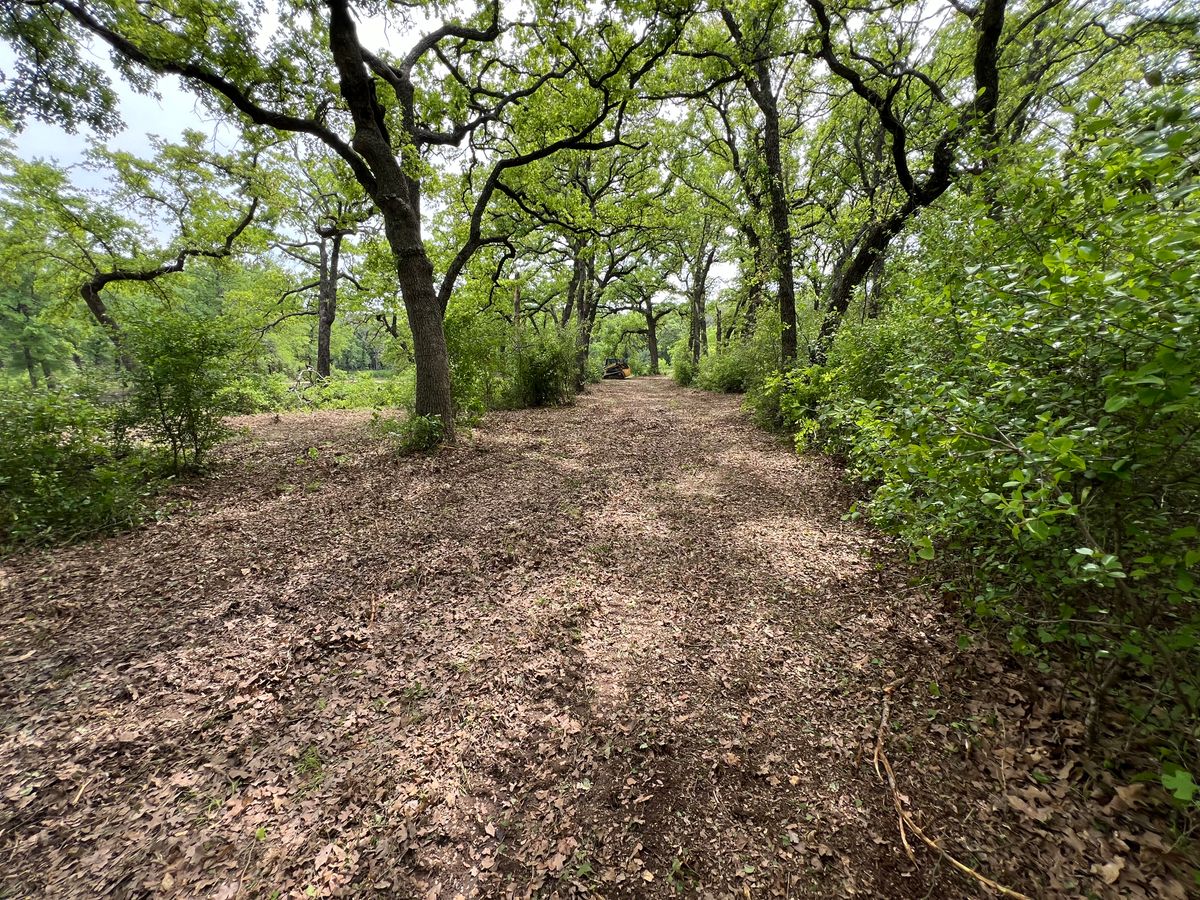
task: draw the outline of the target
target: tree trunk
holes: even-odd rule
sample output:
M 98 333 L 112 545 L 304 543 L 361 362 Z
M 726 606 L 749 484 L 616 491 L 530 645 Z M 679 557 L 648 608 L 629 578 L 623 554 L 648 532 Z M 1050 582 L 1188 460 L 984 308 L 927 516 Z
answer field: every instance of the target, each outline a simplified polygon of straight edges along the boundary
M 104 328 L 115 348 L 119 367 L 131 372 L 134 367 L 134 363 L 124 345 L 119 327 L 108 312 L 106 305 L 101 297 L 100 291 L 92 281 L 88 281 L 81 286 L 80 293 L 96 321 Z
M 765 254 L 761 239 L 753 228 L 745 227 L 743 232 L 751 251 L 751 256 L 754 268 L 753 275 L 746 287 L 747 297 L 746 311 L 741 330 L 744 335 L 752 335 L 756 326 L 758 311 L 763 301 L 763 274 L 765 270 Z M 731 335 L 736 323 L 730 322 Z
M 421 235 L 420 185 L 416 174 L 409 175 L 394 154 L 383 108 L 378 103 L 374 81 L 367 71 L 348 0 L 326 0 L 330 13 L 329 46 L 338 69 L 341 90 L 354 124 L 353 148 L 365 160 L 373 178 L 358 170 L 355 174 L 382 213 L 385 234 L 394 259 L 400 289 L 412 335 L 415 370 L 415 412 L 419 415 L 440 417 L 445 441 L 452 444 L 455 434 L 448 351 L 443 326 L 444 312 L 433 282 L 433 269 Z M 399 96 L 403 125 L 410 136 L 414 133 L 413 86 L 406 81 Z M 405 163 L 417 164 L 415 145 L 403 142 Z
M 891 217 L 870 227 L 856 248 L 851 248 L 838 264 L 828 286 L 824 313 L 818 337 L 812 348 L 812 360 L 815 364 L 824 365 L 834 337 L 859 285 L 861 285 L 907 219 L 916 212 L 918 207 L 910 201 Z
M 586 273 L 586 268 L 581 247 L 572 244 L 572 278 L 567 290 L 567 300 L 562 319 L 562 324 L 565 328 L 569 323 L 576 308 L 581 308 L 580 299 L 584 285 L 584 281 Z
M 588 257 L 583 265 L 581 282 L 577 292 L 577 303 L 579 328 L 577 336 L 577 382 L 580 389 L 587 381 L 587 365 L 590 353 L 590 343 L 598 306 L 594 262 L 594 258 Z
M 797 354 L 797 327 L 793 265 L 793 247 L 781 149 L 780 125 L 777 104 L 770 85 L 770 75 L 767 62 L 762 60 L 756 66 L 760 88 L 757 100 L 764 117 L 764 147 L 769 179 L 770 214 L 779 284 L 778 302 L 781 327 L 781 356 L 784 367 L 794 362 Z
M 702 237 L 702 242 L 696 257 L 689 297 L 690 316 L 689 331 L 689 347 L 694 363 L 699 363 L 700 358 L 707 350 L 706 291 L 708 274 L 715 258 L 715 248 L 705 252 L 706 239 Z
M 658 320 L 654 312 L 651 299 L 646 298 L 644 310 L 646 322 L 647 345 L 650 358 L 650 375 L 660 375 L 660 364 L 657 331 L 657 324 Z
M 433 268 L 418 233 L 415 237 L 411 234 L 412 229 L 385 212 L 385 232 L 396 263 L 398 280 L 412 336 L 416 375 L 415 394 L 415 411 L 418 416 L 440 416 L 443 425 L 445 440 L 452 443 L 454 437 L 454 411 L 451 391 L 449 359 L 443 326 L 443 314 L 433 280 Z
M 39 386 L 36 371 L 34 358 L 30 349 L 26 344 L 21 344 L 23 357 L 29 380 L 32 388 L 36 390 Z
M 320 272 L 319 279 L 316 372 L 322 377 L 329 377 L 331 373 L 331 334 L 336 315 L 337 289 L 339 274 L 340 247 L 343 235 L 335 231 L 330 237 L 322 237 L 320 249 Z

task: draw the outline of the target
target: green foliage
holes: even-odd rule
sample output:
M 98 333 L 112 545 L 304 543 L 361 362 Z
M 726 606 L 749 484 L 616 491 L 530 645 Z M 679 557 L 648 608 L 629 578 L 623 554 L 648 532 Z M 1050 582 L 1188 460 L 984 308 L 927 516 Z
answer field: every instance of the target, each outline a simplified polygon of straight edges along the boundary
M 402 418 L 381 415 L 377 412 L 373 415 L 370 427 L 375 434 L 390 445 L 397 455 L 409 455 L 415 453 L 431 451 L 439 446 L 446 435 L 441 418 L 435 415 L 430 416 L 410 414 Z
M 962 196 L 924 222 L 914 260 L 899 260 L 890 280 L 891 305 L 884 319 L 843 327 L 826 368 L 803 369 L 767 380 L 754 398 L 760 417 L 845 455 L 851 471 L 874 487 L 864 511 L 875 521 L 907 538 L 917 559 L 936 559 L 981 620 L 1000 623 L 1018 654 L 1067 656 L 1093 688 L 1115 681 L 1134 721 L 1157 734 L 1160 756 L 1195 766 L 1200 697 L 1200 368 L 1200 207 L 1193 163 L 1200 141 L 1195 99 L 1174 97 L 1102 118 L 1080 113 L 1075 139 L 1084 149 L 1061 171 L 1056 161 L 1031 155 L 1009 162 L 992 186 L 1012 220 L 996 222 L 978 199 Z M 1183 776 L 1175 776 L 1174 788 L 1187 789 Z
M 568 404 L 573 401 L 579 375 L 576 332 L 571 328 L 561 329 L 547 323 L 537 332 L 523 328 L 514 338 L 508 357 L 506 396 L 509 405 L 517 407 L 536 407 Z
M 230 411 L 223 389 L 233 376 L 233 357 L 238 345 L 232 334 L 216 323 L 185 314 L 162 311 L 159 315 L 142 322 L 124 338 L 136 364 L 129 378 L 131 390 L 128 408 L 130 424 L 153 443 L 169 450 L 174 471 L 200 468 L 205 456 L 228 432 L 222 418 Z
M 462 304 L 450 306 L 445 323 L 446 337 L 451 366 L 451 385 L 456 417 L 469 425 L 478 420 L 487 409 L 497 405 L 503 388 L 504 351 L 511 327 L 499 316 L 486 314 Z
M 762 405 L 756 398 L 767 381 L 776 377 L 780 364 L 778 317 L 765 311 L 753 333 L 747 336 L 734 337 L 718 350 L 702 357 L 694 373 L 695 385 L 705 390 L 724 393 L 749 393 L 748 404 L 754 409 Z M 686 356 L 686 343 L 676 347 Z M 768 417 L 763 424 L 778 425 Z
M 335 370 L 329 378 L 321 379 L 313 373 L 311 379 L 302 377 L 296 382 L 293 392 L 298 397 L 298 408 L 347 409 L 370 409 L 411 407 L 413 395 L 413 383 L 411 370 L 400 375 L 388 372 L 341 372 Z
M 270 375 L 248 374 L 239 375 L 229 380 L 220 390 L 218 396 L 219 403 L 232 414 L 250 414 L 268 411 L 280 411 L 294 408 L 297 397 L 291 390 L 291 381 L 284 375 L 277 373 Z
M 697 367 L 692 358 L 685 335 L 673 346 L 671 351 L 672 369 L 671 374 L 676 383 L 684 387 L 691 386 L 696 378 Z
M 7 390 L 0 394 L 0 546 L 8 547 L 21 542 L 65 541 L 86 534 L 139 523 L 146 511 L 146 502 L 153 490 L 154 462 L 120 439 L 112 409 L 105 408 L 82 390 L 40 392 Z

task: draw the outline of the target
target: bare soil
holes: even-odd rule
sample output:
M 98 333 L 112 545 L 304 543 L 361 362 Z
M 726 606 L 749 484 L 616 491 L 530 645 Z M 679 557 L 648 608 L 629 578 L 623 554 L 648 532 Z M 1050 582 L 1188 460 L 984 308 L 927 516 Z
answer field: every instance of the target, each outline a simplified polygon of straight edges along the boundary
M 829 460 L 795 455 L 750 424 L 736 399 L 683 390 L 662 378 L 599 384 L 571 408 L 495 414 L 452 450 L 397 460 L 367 432 L 368 413 L 342 412 L 246 417 L 209 477 L 173 491 L 176 509 L 155 526 L 65 549 L 22 553 L 0 567 L 0 860 L 0 897 L 244 897 L 671 896 L 948 898 L 987 894 L 912 837 L 915 861 L 902 848 L 892 793 L 873 767 L 885 693 L 890 698 L 885 743 L 904 803 L 921 827 L 968 865 L 1032 896 L 1113 895 L 1159 877 L 1158 896 L 1176 896 L 1177 883 L 1146 868 L 1134 830 L 1081 829 L 1070 767 L 1032 737 L 1050 715 L 1002 662 L 958 651 L 954 621 L 880 535 L 844 517 L 853 498 Z

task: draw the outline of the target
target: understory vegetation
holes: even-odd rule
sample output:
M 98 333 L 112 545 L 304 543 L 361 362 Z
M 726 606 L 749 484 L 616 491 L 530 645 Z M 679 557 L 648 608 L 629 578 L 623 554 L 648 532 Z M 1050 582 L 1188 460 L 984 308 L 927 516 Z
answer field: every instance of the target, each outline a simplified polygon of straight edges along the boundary
M 1053 659 L 1075 672 L 1091 740 L 1097 739 L 1112 698 L 1118 707 L 1109 723 L 1134 777 L 1153 776 L 1184 806 L 1195 801 L 1200 727 L 1200 278 L 1195 252 L 1200 236 L 1196 163 L 1200 156 L 1200 107 L 1194 94 L 1161 91 L 1134 103 L 1090 104 L 1074 118 L 1067 157 L 1048 152 L 1006 159 L 976 185 L 923 216 L 860 305 L 872 307 L 843 324 L 823 365 L 802 364 L 783 370 L 758 364 L 749 342 L 736 342 L 702 360 L 694 383 L 709 390 L 748 392 L 747 405 L 764 426 L 786 433 L 798 449 L 834 452 L 872 493 L 855 511 L 905 539 L 916 559 L 928 561 L 981 627 L 1002 633 L 1015 652 L 1042 666 Z
M 962 646 L 999 637 L 1036 683 L 1062 683 L 1060 714 L 1077 722 L 1097 773 L 1154 785 L 1183 835 L 1200 814 L 1200 8 L 1191 0 L 1147 4 L 1074 0 L 864 4 L 826 0 L 593 4 L 268 3 L 288 27 L 260 36 L 260 8 L 228 0 L 91 4 L 47 0 L 17 4 L 0 19 L 7 56 L 0 87 L 0 548 L 66 542 L 170 514 L 161 489 L 180 479 L 202 479 L 241 415 L 373 408 L 372 435 L 400 454 L 437 452 L 499 409 L 564 406 L 603 373 L 669 377 L 686 389 L 745 395 L 746 409 L 798 451 L 831 453 L 865 492 L 851 513 L 898 537 L 925 581 L 962 605 Z M 166 84 L 174 106 L 205 111 L 167 136 L 127 134 L 121 104 Z M 39 133 L 76 150 L 61 162 L 30 149 Z

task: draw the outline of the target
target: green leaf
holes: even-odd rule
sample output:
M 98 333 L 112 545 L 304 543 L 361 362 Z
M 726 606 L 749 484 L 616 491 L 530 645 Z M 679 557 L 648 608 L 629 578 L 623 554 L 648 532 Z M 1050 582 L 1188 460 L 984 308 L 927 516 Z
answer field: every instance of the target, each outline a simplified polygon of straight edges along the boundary
M 1161 780 L 1163 785 L 1176 799 L 1189 804 L 1196 796 L 1197 786 L 1190 772 L 1182 769 L 1178 769 L 1173 772 L 1163 774 Z
M 1113 413 L 1117 412 L 1129 405 L 1134 399 L 1126 395 L 1118 395 L 1109 398 L 1105 404 L 1104 409 L 1106 412 Z

